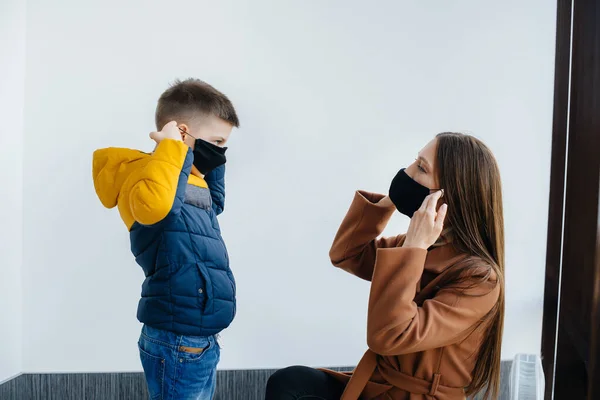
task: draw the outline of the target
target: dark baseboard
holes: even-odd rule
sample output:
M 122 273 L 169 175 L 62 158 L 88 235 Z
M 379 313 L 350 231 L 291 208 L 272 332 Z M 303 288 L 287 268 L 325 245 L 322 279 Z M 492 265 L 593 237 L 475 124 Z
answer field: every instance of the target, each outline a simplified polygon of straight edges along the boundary
M 0 400 L 148 400 L 144 377 L 142 373 L 77 373 L 75 374 L 23 374 L 5 383 L 0 386 Z M 264 390 L 268 379 L 275 370 L 266 370 L 240 370 L 218 371 L 218 382 L 215 400 L 264 400 Z M 503 361 L 502 366 L 502 386 L 500 400 L 509 399 L 508 387 L 511 361 Z

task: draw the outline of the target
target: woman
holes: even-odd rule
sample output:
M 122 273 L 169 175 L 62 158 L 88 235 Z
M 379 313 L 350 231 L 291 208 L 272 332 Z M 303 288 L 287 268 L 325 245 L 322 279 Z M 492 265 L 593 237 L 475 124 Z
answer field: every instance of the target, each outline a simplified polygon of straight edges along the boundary
M 426 146 L 412 165 L 400 171 L 393 181 L 388 196 L 358 192 L 335 238 L 330 254 L 333 265 L 371 282 L 368 310 L 367 337 L 368 350 L 352 373 L 341 373 L 304 367 L 291 367 L 276 372 L 268 382 L 266 400 L 323 399 L 327 400 L 384 399 L 433 399 L 446 400 L 463 399 L 484 389 L 486 398 L 497 398 L 500 378 L 500 357 L 504 307 L 504 228 L 500 177 L 497 164 L 490 150 L 480 141 L 471 136 L 454 133 L 442 133 Z M 378 238 L 396 209 L 412 219 L 406 234 L 390 238 Z

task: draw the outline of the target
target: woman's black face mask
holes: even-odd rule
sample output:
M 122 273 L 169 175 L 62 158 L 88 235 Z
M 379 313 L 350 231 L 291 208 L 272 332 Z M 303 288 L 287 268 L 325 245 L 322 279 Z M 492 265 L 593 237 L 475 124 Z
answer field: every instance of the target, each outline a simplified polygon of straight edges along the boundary
M 394 203 L 399 212 L 411 218 L 414 214 L 421 206 L 426 197 L 430 194 L 431 190 L 440 190 L 438 189 L 430 189 L 418 183 L 407 174 L 405 168 L 402 168 L 392 181 L 389 191 L 390 200 Z

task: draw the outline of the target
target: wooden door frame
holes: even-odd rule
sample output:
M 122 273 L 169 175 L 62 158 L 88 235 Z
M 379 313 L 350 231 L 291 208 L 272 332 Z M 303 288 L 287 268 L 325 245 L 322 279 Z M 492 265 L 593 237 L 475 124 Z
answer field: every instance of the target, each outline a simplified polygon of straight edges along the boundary
M 555 399 L 570 398 L 600 398 L 600 282 L 600 45 L 600 0 L 557 0 L 557 19 L 554 102 L 546 267 L 542 340 L 542 353 L 546 382 L 546 399 L 551 399 L 553 387 Z

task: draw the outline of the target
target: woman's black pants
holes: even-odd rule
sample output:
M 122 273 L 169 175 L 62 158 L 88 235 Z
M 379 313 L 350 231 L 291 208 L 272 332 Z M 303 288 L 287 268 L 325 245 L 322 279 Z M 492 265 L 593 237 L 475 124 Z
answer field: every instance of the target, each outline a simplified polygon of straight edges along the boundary
M 345 385 L 328 374 L 322 371 L 307 367 L 299 366 L 293 366 L 275 372 L 269 379 L 266 390 L 266 400 L 339 400 L 344 390 Z

